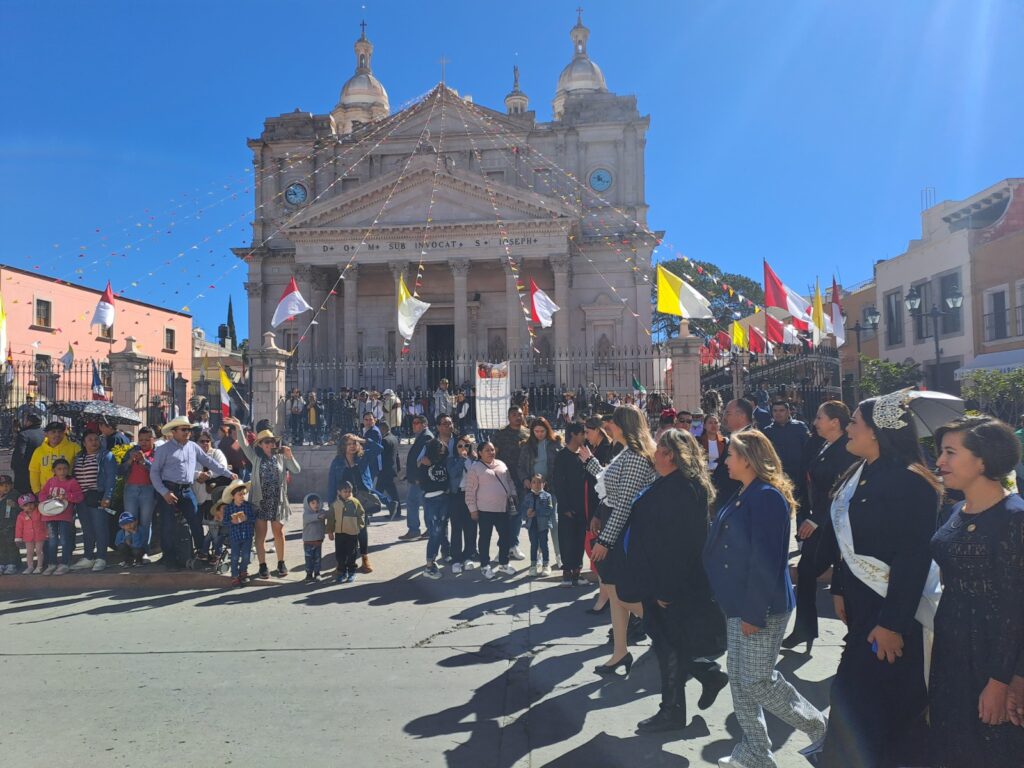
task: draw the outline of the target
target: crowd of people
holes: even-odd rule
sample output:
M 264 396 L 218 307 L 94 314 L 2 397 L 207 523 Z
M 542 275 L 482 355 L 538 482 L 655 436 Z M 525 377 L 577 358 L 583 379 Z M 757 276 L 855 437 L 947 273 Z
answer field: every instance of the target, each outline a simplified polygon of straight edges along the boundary
M 340 440 L 322 494 L 307 494 L 303 504 L 302 535 L 307 583 L 322 579 L 324 540 L 334 541 L 338 583 L 371 570 L 367 522 L 377 513 L 403 517 L 396 481 L 405 472 L 405 540 L 425 545 L 423 578 L 459 577 L 477 568 L 485 581 L 519 573 L 513 562 L 529 559 L 529 577 L 557 576 L 568 589 L 594 579 L 600 589 L 590 613 L 610 615 L 610 655 L 594 672 L 609 679 L 629 674 L 634 660 L 629 646 L 649 635 L 661 674 L 661 705 L 653 716 L 637 724 L 640 732 L 680 731 L 690 722 L 684 683 L 692 676 L 702 687 L 697 707 L 705 710 L 728 685 L 741 736 L 722 766 L 775 766 L 765 711 L 808 736 L 807 757 L 820 766 L 1015 766 L 1024 754 L 1024 508 L 1016 483 L 1024 434 L 988 416 L 961 417 L 934 432 L 935 459 L 926 459 L 905 392 L 865 400 L 852 412 L 838 400 L 821 404 L 810 427 L 795 418 L 790 401 L 740 397 L 697 414 L 665 408 L 654 427 L 637 405 L 623 402 L 607 413 L 567 421 L 559 434 L 543 415 L 528 418 L 520 404 L 509 407 L 507 425 L 484 436 L 459 417 L 443 386 L 432 412 L 411 415 L 404 461 L 393 421 L 369 408 Z M 62 421 L 45 424 L 28 412 L 14 452 L 13 477 L 1 476 L 0 572 L 21 573 L 61 575 L 72 569 L 103 570 L 112 546 L 134 565 L 158 551 L 172 568 L 193 559 L 229 562 L 233 585 L 245 585 L 252 551 L 257 553 L 260 577 L 268 578 L 267 552 L 277 552 L 276 577 L 289 573 L 284 559 L 289 477 L 302 471 L 292 452 L 266 424 L 250 432 L 229 418 L 219 442 L 184 418 L 140 431 L 134 443 L 110 425 L 85 433 L 81 447 L 67 438 Z M 782 648 L 812 650 L 818 631 L 818 580 L 830 571 L 835 616 L 846 625 L 845 647 L 832 683 L 827 715 L 802 696 L 775 666 Z M 76 517 L 82 530 L 83 554 L 72 566 Z M 794 588 L 790 563 L 794 529 L 800 552 Z

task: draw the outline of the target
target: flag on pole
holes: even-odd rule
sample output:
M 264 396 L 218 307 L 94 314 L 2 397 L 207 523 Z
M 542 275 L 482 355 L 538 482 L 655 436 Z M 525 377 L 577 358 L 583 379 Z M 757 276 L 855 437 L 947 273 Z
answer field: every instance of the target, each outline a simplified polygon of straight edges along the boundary
M 106 287 L 96 306 L 90 325 L 90 326 L 99 325 L 103 327 L 110 328 L 114 325 L 115 317 L 115 311 L 114 298 L 111 285 L 109 279 Z
M 531 320 L 540 324 L 542 328 L 547 328 L 552 326 L 553 322 L 553 313 L 561 309 L 548 296 L 548 295 L 537 286 L 533 278 L 530 279 L 531 293 Z
M 14 380 L 15 374 L 12 350 L 9 344 L 6 348 L 5 371 L 5 384 L 10 385 Z
M 799 331 L 791 324 L 786 324 L 783 328 L 783 344 L 800 344 L 801 340 L 799 335 Z
M 640 382 L 635 374 L 632 378 L 632 383 L 633 391 L 642 394 L 646 394 L 647 390 Z
M 6 312 L 4 307 L 2 294 L 0 294 L 0 350 L 8 350 L 7 329 L 7 319 Z
M 837 347 L 843 346 L 846 340 L 842 306 L 841 303 L 840 291 L 836 282 L 835 277 L 833 279 L 831 301 L 831 311 L 833 330 L 836 340 Z
M 67 352 L 59 358 L 64 367 L 64 370 L 67 371 L 71 368 L 74 362 L 74 352 L 71 344 L 69 341 Z
M 789 312 L 795 319 L 805 322 L 810 321 L 811 311 L 810 303 L 800 295 L 785 285 L 773 271 L 765 260 L 763 264 L 764 271 L 765 307 L 779 307 Z
M 756 353 L 762 354 L 768 351 L 768 344 L 764 334 L 754 325 L 750 325 L 748 330 L 749 332 L 749 352 Z
M 738 349 L 747 349 L 747 341 L 745 329 L 737 321 L 733 321 L 731 328 L 731 343 L 733 348 Z
M 729 350 L 731 347 L 731 335 L 723 330 L 721 330 L 716 333 L 714 338 L 718 343 L 721 350 Z
M 249 412 L 249 406 L 239 395 L 230 377 L 222 366 L 218 365 L 220 386 L 220 408 L 222 417 L 226 418 L 232 416 L 232 402 L 236 402 L 245 412 Z
M 813 336 L 815 347 L 819 344 L 822 336 L 826 333 L 825 322 L 825 317 L 823 309 L 823 303 L 818 280 L 816 279 L 813 300 L 812 320 Z
M 398 316 L 398 330 L 404 340 L 408 341 L 413 337 L 416 325 L 425 312 L 429 309 L 430 304 L 413 297 L 409 291 L 404 281 L 404 276 L 400 276 L 399 287 L 399 296 L 397 312 Z
M 92 364 L 93 373 L 92 378 L 92 400 L 107 400 L 106 393 L 96 361 L 93 359 Z
M 691 319 L 712 319 L 713 315 L 709 301 L 688 283 L 659 264 L 657 268 L 657 310 L 664 313 Z
M 785 343 L 785 333 L 783 323 L 766 312 L 765 315 L 765 334 L 767 341 L 779 344 Z
M 273 328 L 277 328 L 286 321 L 296 316 L 312 309 L 300 293 L 294 275 L 282 294 L 273 316 L 271 323 Z

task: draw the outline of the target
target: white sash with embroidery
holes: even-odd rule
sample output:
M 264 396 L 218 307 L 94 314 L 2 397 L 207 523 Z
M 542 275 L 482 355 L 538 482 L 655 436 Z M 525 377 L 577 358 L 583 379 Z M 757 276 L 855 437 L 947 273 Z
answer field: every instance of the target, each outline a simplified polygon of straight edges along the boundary
M 844 567 L 881 597 L 886 598 L 891 566 L 875 558 L 855 552 L 849 517 L 850 502 L 859 483 L 864 464 L 863 462 L 835 495 L 830 512 Z M 921 598 L 914 618 L 922 625 L 924 641 L 924 673 L 926 686 L 928 681 L 934 633 L 934 619 L 942 592 L 939 568 L 933 560 L 930 567 Z

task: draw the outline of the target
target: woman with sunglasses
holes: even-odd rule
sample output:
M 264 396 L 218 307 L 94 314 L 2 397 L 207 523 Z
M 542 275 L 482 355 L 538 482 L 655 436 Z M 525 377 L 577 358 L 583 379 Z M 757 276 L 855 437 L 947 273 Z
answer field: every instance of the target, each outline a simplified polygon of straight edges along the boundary
M 466 470 L 477 458 L 472 438 L 465 436 L 457 439 L 454 452 L 447 457 L 450 494 L 449 499 L 451 527 L 451 571 L 454 576 L 465 570 L 471 570 L 476 567 L 478 526 L 471 516 L 466 501 Z

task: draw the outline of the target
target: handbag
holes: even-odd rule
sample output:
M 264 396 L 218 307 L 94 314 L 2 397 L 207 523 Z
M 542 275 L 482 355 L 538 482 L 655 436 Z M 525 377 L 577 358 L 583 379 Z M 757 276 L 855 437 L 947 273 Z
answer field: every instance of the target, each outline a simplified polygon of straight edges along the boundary
M 503 481 L 495 473 L 494 477 L 502 487 L 506 494 L 506 514 L 513 516 L 518 514 L 517 498 L 507 487 Z

